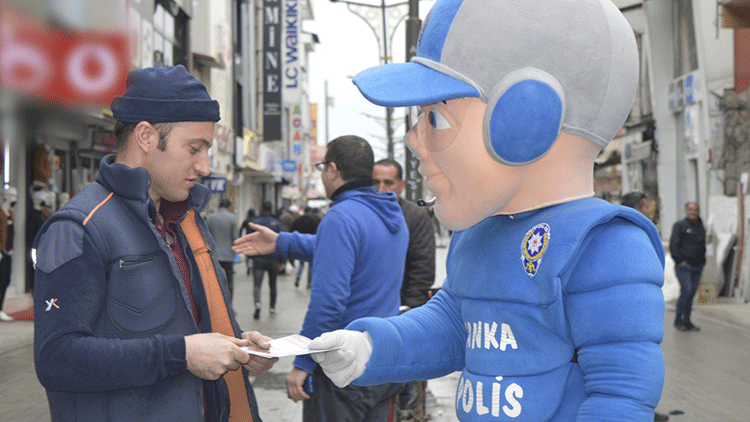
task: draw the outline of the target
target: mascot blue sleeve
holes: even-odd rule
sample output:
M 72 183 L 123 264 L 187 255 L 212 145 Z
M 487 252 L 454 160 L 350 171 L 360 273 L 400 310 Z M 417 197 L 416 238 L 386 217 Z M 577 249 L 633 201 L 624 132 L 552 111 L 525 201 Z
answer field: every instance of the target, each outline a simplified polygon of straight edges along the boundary
M 572 266 L 565 290 L 565 308 L 572 340 L 578 351 L 578 362 L 583 378 L 583 386 L 587 397 L 579 408 L 577 421 L 652 420 L 662 389 L 664 377 L 664 357 L 659 344 L 663 337 L 664 302 L 661 287 L 663 283 L 663 266 L 659 265 L 659 252 L 642 229 L 622 219 L 616 219 L 609 224 L 595 228 L 585 240 L 576 263 Z
M 374 349 L 366 372 L 353 383 L 359 385 L 375 385 L 393 381 L 402 382 L 417 379 L 429 379 L 443 376 L 463 368 L 464 364 L 464 348 L 467 334 L 454 299 L 446 290 L 442 290 L 427 303 L 400 316 L 383 319 L 375 318 L 365 318 L 354 321 L 346 329 L 369 332 L 374 344 L 383 345 Z

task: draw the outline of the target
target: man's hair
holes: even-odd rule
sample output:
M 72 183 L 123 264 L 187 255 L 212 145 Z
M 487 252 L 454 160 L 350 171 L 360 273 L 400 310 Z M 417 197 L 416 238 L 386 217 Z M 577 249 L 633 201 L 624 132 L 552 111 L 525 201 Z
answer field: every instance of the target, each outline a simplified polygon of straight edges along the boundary
M 138 123 L 127 123 L 117 120 L 114 127 L 114 135 L 116 140 L 115 147 L 116 151 L 120 152 L 124 149 L 137 124 Z M 167 139 L 171 131 L 177 123 L 171 122 L 167 122 L 165 123 L 150 123 L 156 129 L 159 134 L 160 140 L 159 138 L 158 148 L 163 151 L 165 151 Z
M 335 162 L 343 180 L 348 181 L 363 179 L 371 179 L 374 165 L 374 155 L 371 147 L 367 141 L 359 136 L 351 135 L 344 135 L 333 140 L 327 145 L 328 149 L 325 158 L 325 162 Z
M 220 208 L 227 208 L 231 207 L 232 204 L 230 200 L 226 198 L 224 198 L 220 200 L 219 205 Z
M 403 170 L 401 165 L 395 160 L 390 158 L 386 158 L 380 160 L 375 163 L 375 165 L 388 166 L 392 166 L 396 168 L 397 172 L 396 171 L 396 176 L 399 181 L 403 180 Z
M 273 207 L 271 202 L 269 201 L 265 201 L 264 203 L 263 201 L 261 208 L 261 212 L 264 213 L 268 214 L 272 213 L 272 211 Z
M 624 195 L 621 200 L 621 205 L 629 207 L 636 209 L 640 209 L 642 200 L 647 198 L 644 192 L 631 192 Z
M 684 208 L 686 209 L 689 205 L 693 204 L 697 205 L 699 204 L 695 201 L 689 201 L 685 203 Z

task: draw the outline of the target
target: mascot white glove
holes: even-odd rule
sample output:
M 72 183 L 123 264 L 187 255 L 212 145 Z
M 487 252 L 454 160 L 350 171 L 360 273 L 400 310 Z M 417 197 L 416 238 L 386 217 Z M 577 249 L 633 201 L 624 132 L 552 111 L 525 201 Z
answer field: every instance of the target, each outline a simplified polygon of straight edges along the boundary
M 321 350 L 335 348 L 339 349 L 326 352 L 314 353 L 311 356 L 321 367 L 327 376 L 340 388 L 347 386 L 364 372 L 372 351 L 372 341 L 370 335 L 366 332 L 343 330 L 325 333 L 310 342 L 308 346 L 309 350 Z

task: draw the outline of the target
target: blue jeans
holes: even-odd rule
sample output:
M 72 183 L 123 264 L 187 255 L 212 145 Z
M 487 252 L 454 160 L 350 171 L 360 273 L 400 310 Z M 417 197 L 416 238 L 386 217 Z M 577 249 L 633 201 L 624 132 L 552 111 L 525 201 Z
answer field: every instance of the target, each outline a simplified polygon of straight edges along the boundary
M 693 300 L 697 292 L 700 281 L 703 266 L 696 266 L 688 264 L 683 265 L 675 264 L 675 270 L 676 276 L 680 284 L 680 293 L 676 307 L 676 317 L 675 324 L 686 324 L 691 323 L 690 317 L 691 315 Z
M 295 286 L 299 281 L 302 275 L 306 263 L 308 265 L 307 286 L 309 289 L 311 285 L 312 266 L 312 262 L 306 261 L 298 260 L 298 266 Z

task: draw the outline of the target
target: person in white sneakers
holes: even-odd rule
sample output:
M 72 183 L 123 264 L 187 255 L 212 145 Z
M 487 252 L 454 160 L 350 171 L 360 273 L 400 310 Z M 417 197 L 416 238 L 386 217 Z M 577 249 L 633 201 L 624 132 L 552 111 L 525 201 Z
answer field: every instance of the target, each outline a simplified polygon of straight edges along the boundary
M 11 257 L 14 235 L 13 223 L 14 217 L 12 209 L 16 203 L 17 197 L 17 190 L 13 187 L 9 187 L 3 190 L 2 199 L 2 203 L 0 203 L 0 321 L 9 322 L 15 319 L 8 315 L 2 308 L 11 277 Z

